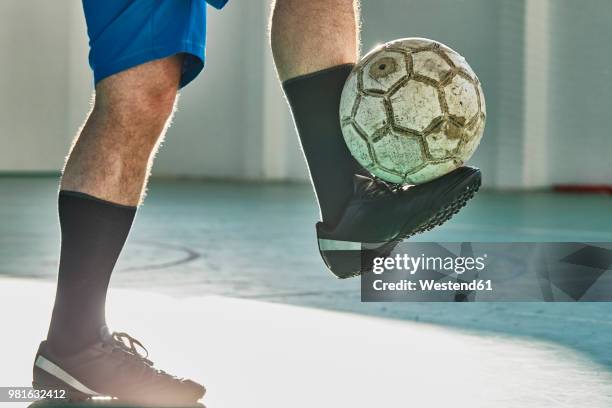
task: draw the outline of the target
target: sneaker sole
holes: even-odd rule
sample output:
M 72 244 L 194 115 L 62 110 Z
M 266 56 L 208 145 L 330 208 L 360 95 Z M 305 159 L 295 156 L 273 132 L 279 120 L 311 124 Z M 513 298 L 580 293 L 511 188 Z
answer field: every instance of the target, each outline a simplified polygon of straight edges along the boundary
M 381 257 L 386 257 L 404 240 L 413 236 L 433 229 L 442 225 L 460 211 L 474 196 L 481 186 L 481 174 L 476 172 L 476 176 L 467 179 L 467 184 L 452 201 L 441 208 L 427 219 L 415 227 L 408 221 L 394 240 L 382 243 L 367 243 L 319 239 L 319 251 L 324 261 L 332 273 L 340 279 L 355 277 L 372 270 L 374 258 Z
M 167 401 L 163 398 L 147 398 L 143 401 L 128 399 L 122 399 L 99 393 L 89 388 L 57 365 L 43 356 L 38 354 L 34 366 L 34 379 L 32 383 L 33 388 L 37 390 L 52 390 L 65 392 L 64 398 L 58 401 L 73 403 L 84 403 L 88 405 L 93 401 L 102 403 L 99 405 L 108 405 L 112 403 L 113 406 L 124 407 L 140 407 L 144 406 L 159 407 L 185 408 L 204 407 L 196 401 L 204 395 L 203 393 L 199 398 L 187 398 L 183 401 L 173 400 Z M 113 399 L 110 401 L 101 401 L 91 400 L 95 397 L 104 397 Z
M 34 372 L 34 380 L 32 383 L 33 388 L 39 390 L 50 390 L 65 391 L 65 399 L 76 402 L 84 401 L 94 396 L 102 395 L 90 389 L 66 372 L 60 367 L 40 354 L 35 361 Z

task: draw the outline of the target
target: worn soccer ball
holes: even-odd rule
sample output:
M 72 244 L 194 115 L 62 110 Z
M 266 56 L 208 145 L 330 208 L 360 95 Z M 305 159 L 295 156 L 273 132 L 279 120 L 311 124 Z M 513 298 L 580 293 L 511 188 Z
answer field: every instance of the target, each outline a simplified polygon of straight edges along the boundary
M 340 117 L 344 138 L 351 153 L 359 163 L 374 175 L 388 182 L 400 184 L 421 184 L 448 173 L 465 163 L 472 155 L 479 144 L 485 127 L 486 111 L 485 101 L 481 85 L 476 75 L 463 57 L 449 47 L 429 39 L 417 38 L 408 38 L 390 42 L 376 48 L 365 56 L 353 69 L 343 89 L 340 108 Z

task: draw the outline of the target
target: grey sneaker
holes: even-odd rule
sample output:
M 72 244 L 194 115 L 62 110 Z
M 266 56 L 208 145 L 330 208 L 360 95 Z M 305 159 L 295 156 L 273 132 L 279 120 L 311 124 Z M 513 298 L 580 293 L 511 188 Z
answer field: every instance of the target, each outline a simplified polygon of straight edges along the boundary
M 65 356 L 55 355 L 45 340 L 42 342 L 36 355 L 33 370 L 33 388 L 38 389 L 53 389 L 66 390 L 67 399 L 79 401 L 98 396 L 112 397 L 126 403 L 150 406 L 192 406 L 205 394 L 205 387 L 191 380 L 176 377 L 156 368 L 140 342 L 125 333 L 114 332 L 110 333 L 105 326 L 101 329 L 100 341 L 73 355 Z M 145 355 L 138 349 L 144 350 Z

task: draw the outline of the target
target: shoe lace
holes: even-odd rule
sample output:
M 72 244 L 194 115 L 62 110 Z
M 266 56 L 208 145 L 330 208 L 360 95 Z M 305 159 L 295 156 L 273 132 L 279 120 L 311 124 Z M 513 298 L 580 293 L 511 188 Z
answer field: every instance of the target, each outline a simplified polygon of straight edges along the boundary
M 386 182 L 383 180 L 376 177 L 372 177 L 372 183 L 377 186 L 379 190 L 385 190 L 388 192 L 393 193 L 397 192 L 400 187 L 399 185 L 393 184 Z
M 388 183 L 376 177 L 368 177 L 360 175 L 356 176 L 355 183 L 356 193 L 365 198 L 377 198 L 391 194 L 395 194 L 399 191 L 404 189 L 404 186 Z
M 149 353 L 145 346 L 138 340 L 128 334 L 124 332 L 112 332 L 111 336 L 114 341 L 114 345 L 131 356 L 136 358 L 140 360 L 149 366 L 153 366 L 154 363 L 150 360 L 148 358 Z
M 148 351 L 141 342 L 128 334 L 124 332 L 119 332 L 115 331 L 111 333 L 105 325 L 100 329 L 103 346 L 111 348 L 111 352 L 116 353 L 123 361 L 123 366 L 132 365 L 135 363 L 141 368 L 141 372 L 145 375 L 160 375 L 177 378 L 154 366 L 154 362 L 148 359 Z

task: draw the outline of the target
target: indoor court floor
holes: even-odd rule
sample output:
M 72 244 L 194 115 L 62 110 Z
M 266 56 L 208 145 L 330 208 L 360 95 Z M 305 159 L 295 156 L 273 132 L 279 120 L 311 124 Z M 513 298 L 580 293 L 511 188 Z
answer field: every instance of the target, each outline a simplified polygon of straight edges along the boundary
M 436 304 L 430 303 L 360 303 L 359 279 L 343 281 L 335 279 L 323 266 L 316 247 L 314 223 L 317 218 L 315 203 L 309 186 L 300 184 L 260 184 L 157 180 L 153 182 L 112 281 L 114 287 L 168 295 L 172 298 L 196 298 L 209 295 L 285 304 L 387 318 L 409 322 L 430 323 L 487 338 L 509 337 L 523 341 L 544 342 L 581 356 L 588 361 L 594 374 L 608 377 L 612 371 L 612 303 L 569 304 L 511 303 Z M 485 242 L 551 241 L 612 242 L 611 196 L 571 195 L 543 192 L 491 192 L 484 190 L 460 214 L 443 226 L 418 238 L 423 241 L 452 242 L 462 241 Z M 0 179 L 0 285 L 3 278 L 18 278 L 50 283 L 55 280 L 58 257 L 59 233 L 55 211 L 57 182 L 55 177 L 5 177 Z M 461 345 L 449 345 L 460 350 Z

